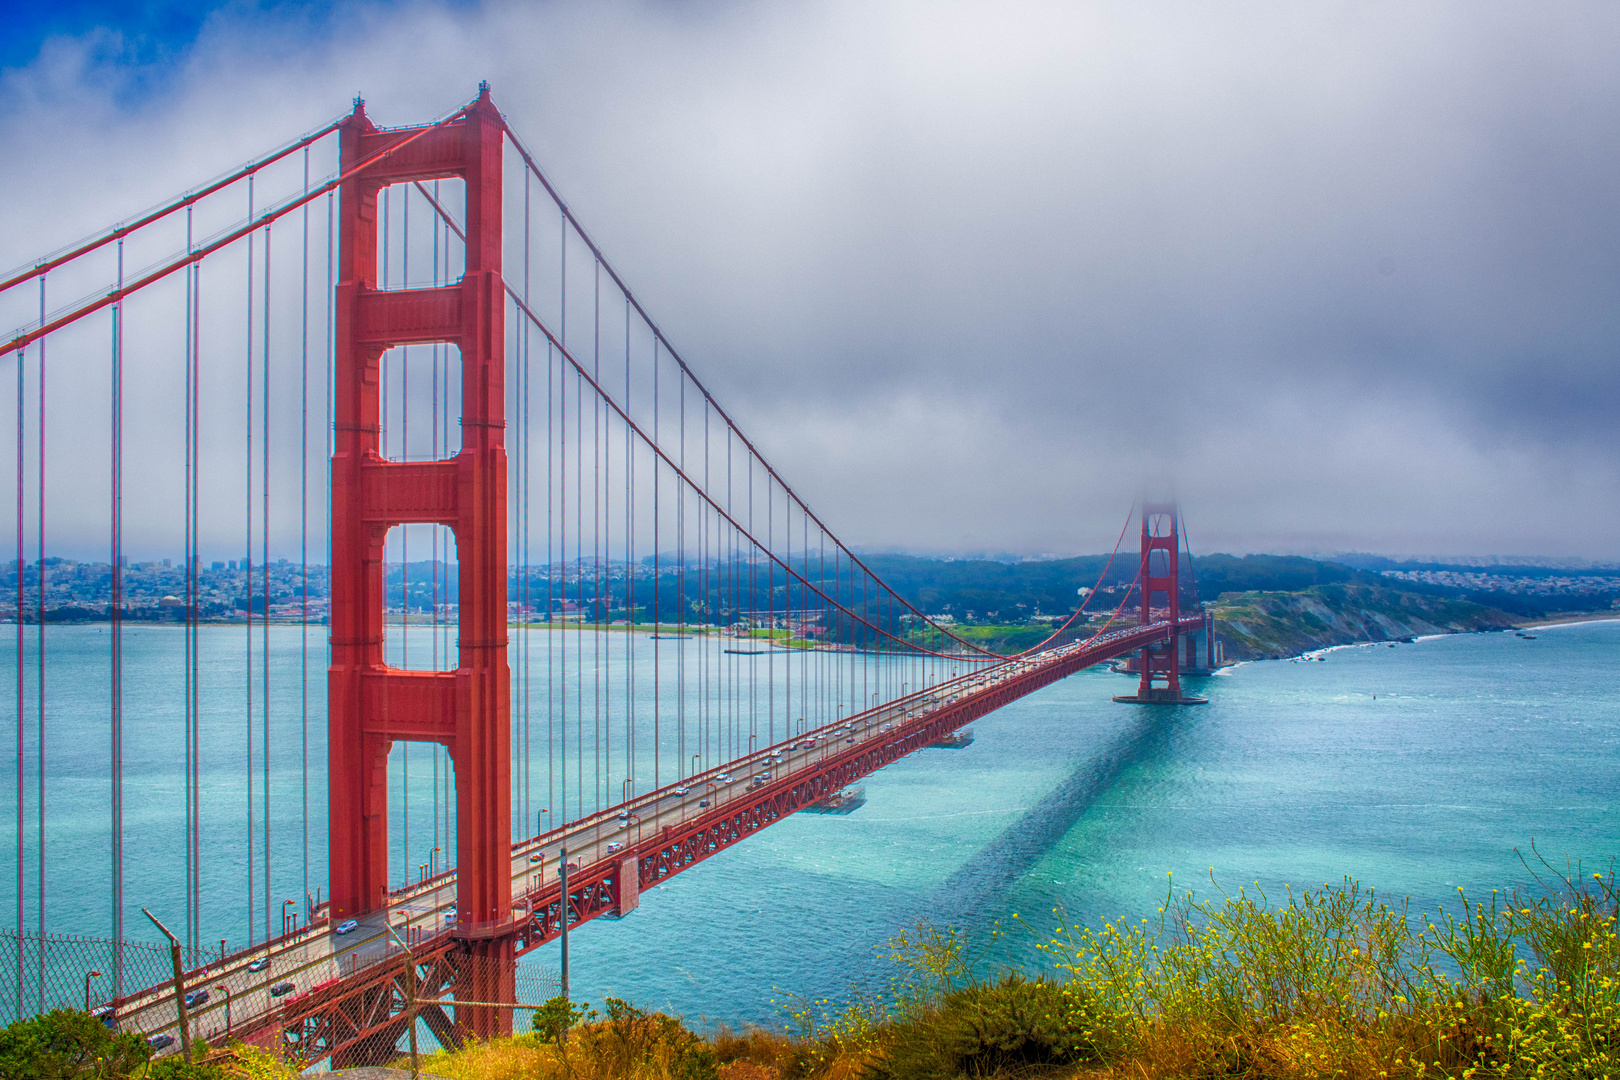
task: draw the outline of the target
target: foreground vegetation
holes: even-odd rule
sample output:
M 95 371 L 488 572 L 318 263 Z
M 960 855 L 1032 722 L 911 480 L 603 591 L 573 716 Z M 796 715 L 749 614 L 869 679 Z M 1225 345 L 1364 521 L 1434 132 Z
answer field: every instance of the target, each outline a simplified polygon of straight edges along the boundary
M 1156 920 L 1079 930 L 1058 916 L 1038 940 L 1052 967 L 1041 977 L 1014 971 L 978 974 L 957 933 L 922 925 L 889 943 L 897 974 L 884 990 L 839 1004 L 792 1002 L 780 1031 L 694 1033 L 677 1020 L 609 998 L 603 1015 L 557 999 L 534 1017 L 533 1032 L 423 1058 L 422 1072 L 458 1080 L 928 1080 L 959 1077 L 1251 1078 L 1387 1080 L 1620 1077 L 1620 894 L 1614 876 L 1542 873 L 1535 889 L 1501 893 L 1423 918 L 1351 882 L 1276 898 L 1251 889 L 1206 900 L 1168 897 Z M 38 1050 L 37 1019 L 0 1032 L 0 1077 L 138 1077 L 145 1060 L 138 1041 L 62 1071 L 41 1071 L 27 1054 Z M 146 1074 L 153 1080 L 292 1077 L 258 1052 L 239 1050 L 208 1064 L 184 1067 L 167 1060 Z

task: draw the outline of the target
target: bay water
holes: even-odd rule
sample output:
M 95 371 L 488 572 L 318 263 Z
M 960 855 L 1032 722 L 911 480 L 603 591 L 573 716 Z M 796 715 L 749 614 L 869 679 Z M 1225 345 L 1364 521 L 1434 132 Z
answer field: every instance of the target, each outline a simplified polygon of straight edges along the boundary
M 975 722 L 971 746 L 919 751 L 864 780 L 866 804 L 847 816 L 798 814 L 647 892 L 627 919 L 598 919 L 570 935 L 573 994 L 596 1003 L 611 995 L 702 1023 L 774 1023 L 791 997 L 840 999 L 857 983 L 883 979 L 882 944 L 920 919 L 962 928 L 977 962 L 1040 969 L 1036 940 L 1058 917 L 1083 925 L 1152 915 L 1171 888 L 1204 894 L 1258 884 L 1272 894 L 1354 878 L 1423 909 L 1527 881 L 1531 845 L 1557 865 L 1576 857 L 1601 870 L 1620 852 L 1620 699 L 1620 620 L 1540 628 L 1533 641 L 1502 632 L 1330 650 L 1319 659 L 1244 664 L 1188 684 L 1208 705 L 1159 708 L 1112 703 L 1131 681 L 1100 667 L 1079 674 Z M 46 929 L 102 937 L 108 933 L 106 626 L 47 627 Z M 182 684 L 183 644 L 178 628 L 137 626 L 125 629 L 124 758 L 126 937 L 144 938 L 140 905 L 183 919 L 184 748 L 174 687 Z M 250 929 L 244 897 L 246 733 L 236 701 L 245 691 L 241 627 L 203 633 L 202 816 L 203 942 L 242 944 L 264 919 L 262 904 Z M 298 897 L 304 882 L 303 752 L 310 757 L 308 861 L 311 888 L 324 883 L 324 630 L 310 628 L 307 709 L 304 705 L 305 639 L 299 628 L 270 628 L 272 901 Z M 424 746 L 411 752 L 412 815 L 401 880 L 454 825 L 425 793 L 437 790 L 448 805 L 446 761 Z M 24 922 L 35 925 L 35 794 L 32 704 L 24 710 Z M 15 866 L 17 789 L 11 769 L 0 783 L 0 868 Z M 657 649 L 640 634 L 636 661 L 620 633 L 603 664 L 645 663 Z M 0 677 L 8 714 L 0 736 L 14 750 L 15 674 Z M 555 943 L 524 958 L 529 970 L 557 967 Z M 0 912 L 14 912 L 15 882 L 0 883 Z M 395 813 L 393 851 L 403 852 L 407 823 Z M 555 646 L 529 649 L 531 673 Z M 407 770 L 392 768 L 396 796 Z

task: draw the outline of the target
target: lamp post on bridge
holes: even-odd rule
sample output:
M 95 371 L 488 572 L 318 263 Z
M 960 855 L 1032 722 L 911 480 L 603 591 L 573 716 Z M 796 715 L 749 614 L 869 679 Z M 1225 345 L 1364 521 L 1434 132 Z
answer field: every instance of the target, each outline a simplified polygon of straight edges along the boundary
M 288 908 L 295 905 L 296 901 L 292 899 L 286 899 L 281 906 L 281 925 L 282 935 L 285 936 L 289 931 L 289 925 Z M 296 911 L 292 917 L 296 922 Z
M 102 973 L 98 970 L 90 970 L 86 972 L 84 983 L 84 992 L 85 1012 L 90 1012 L 91 1005 L 90 984 L 92 978 L 101 977 Z
M 561 995 L 565 1000 L 569 1000 L 569 960 L 568 937 L 569 909 L 567 849 L 565 843 L 560 849 L 559 869 L 560 877 L 560 901 L 559 905 L 560 925 L 560 983 Z
M 231 988 L 225 982 L 215 985 L 215 989 L 224 993 L 225 997 L 226 1027 L 226 1035 L 228 1039 L 231 1034 L 232 1030 L 232 1013 Z

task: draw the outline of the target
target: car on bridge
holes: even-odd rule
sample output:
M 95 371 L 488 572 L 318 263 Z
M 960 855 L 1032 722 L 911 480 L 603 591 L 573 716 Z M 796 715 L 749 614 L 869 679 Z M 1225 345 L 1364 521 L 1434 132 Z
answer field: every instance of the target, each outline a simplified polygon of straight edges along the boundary
M 345 935 L 359 928 L 358 920 L 350 919 L 342 922 L 334 928 L 335 935 Z
M 158 1033 L 147 1037 L 146 1042 L 149 1049 L 154 1051 L 165 1049 L 173 1045 L 175 1041 L 174 1037 L 166 1033 Z
M 607 853 L 615 853 L 624 850 L 624 844 L 620 842 L 610 842 L 606 847 Z
M 531 864 L 539 863 L 543 861 L 545 856 L 543 852 L 537 852 L 529 856 L 528 862 Z
M 294 991 L 296 987 L 294 983 L 290 981 L 284 981 L 276 984 L 270 988 L 269 992 L 272 997 L 282 997 Z
M 264 971 L 269 967 L 271 962 L 269 957 L 262 957 L 252 961 L 248 964 L 247 969 L 250 973 L 256 973 Z
M 690 789 L 687 785 L 676 786 L 673 793 L 677 796 L 684 796 L 690 793 Z
M 208 1002 L 210 995 L 208 989 L 201 989 L 188 992 L 185 996 L 185 1004 L 187 1008 L 195 1008 Z

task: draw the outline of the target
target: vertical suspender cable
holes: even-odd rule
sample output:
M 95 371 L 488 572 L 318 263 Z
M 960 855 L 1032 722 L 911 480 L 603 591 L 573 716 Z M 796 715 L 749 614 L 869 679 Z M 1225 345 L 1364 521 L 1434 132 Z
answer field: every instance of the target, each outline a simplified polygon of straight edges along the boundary
M 15 891 L 15 920 L 17 939 L 17 959 L 15 1010 L 17 1020 L 23 1018 L 24 972 L 25 882 L 25 711 L 26 707 L 24 682 L 26 667 L 24 512 L 25 477 L 26 473 L 25 451 L 26 347 L 17 353 L 16 528 L 16 637 L 15 641 L 16 677 L 16 737 L 15 741 L 16 803 L 15 837 L 16 849 Z
M 530 649 L 532 634 L 530 623 L 529 503 L 530 481 L 529 429 L 530 327 L 525 321 L 520 323 L 519 353 L 521 368 L 518 384 L 520 422 L 517 433 L 517 459 L 514 471 L 518 478 L 518 507 L 517 542 L 520 579 L 518 593 L 520 620 L 518 689 L 520 696 L 519 710 L 522 752 L 520 770 L 522 789 L 519 803 L 522 828 L 517 835 L 526 835 L 531 815 L 532 777 L 530 723 L 531 686 Z M 531 211 L 531 176 L 525 169 L 523 209 L 523 295 L 526 304 L 530 297 Z M 537 834 L 541 831 L 536 821 Z
M 245 557 L 242 562 L 246 633 L 245 642 L 246 816 L 247 906 L 249 945 L 256 939 L 256 870 L 254 854 L 255 826 L 253 759 L 253 589 L 252 564 L 253 520 L 253 381 L 254 369 L 253 336 L 255 235 L 250 231 L 247 237 L 246 305 L 245 476 Z M 248 219 L 252 221 L 254 176 L 248 176 Z
M 558 816 L 556 797 L 558 789 L 557 765 L 566 747 L 557 747 L 554 663 L 556 635 L 553 620 L 555 613 L 554 593 L 555 567 L 553 543 L 553 489 L 554 479 L 553 452 L 555 445 L 553 434 L 554 401 L 553 390 L 555 383 L 553 346 L 548 339 L 546 379 L 547 392 L 546 409 L 546 594 L 547 602 L 545 647 L 547 666 L 547 794 L 546 799 L 550 825 L 554 827 L 564 822 Z
M 677 566 L 678 642 L 684 648 L 677 652 L 677 713 L 678 727 L 676 773 L 677 779 L 686 776 L 686 699 L 685 685 L 686 663 L 685 643 L 687 602 L 686 585 L 685 517 L 686 497 L 685 480 L 677 484 L 677 538 L 678 562 Z M 679 461 L 683 475 L 686 467 L 685 373 L 679 373 Z
M 306 202 L 302 209 L 301 287 L 300 292 L 300 561 L 300 736 L 301 794 L 300 817 L 302 836 L 301 853 L 302 895 L 309 893 L 309 748 L 308 737 L 309 715 L 309 639 L 308 490 L 308 427 L 309 405 L 308 338 L 309 326 L 309 206 Z M 309 150 L 306 146 L 303 156 L 303 190 L 306 195 L 309 187 Z
M 326 457 L 324 501 L 326 546 L 328 627 L 331 625 L 332 537 L 332 469 L 330 463 L 334 453 L 335 423 L 335 262 L 334 224 L 335 192 L 327 192 L 325 313 L 326 333 L 326 413 L 325 417 Z M 305 901 L 307 906 L 306 924 L 316 915 L 313 899 L 306 890 Z M 328 667 L 331 663 L 330 634 L 327 633 L 326 659 Z
M 558 529 L 557 562 L 561 564 L 561 590 L 565 607 L 567 594 L 567 435 L 567 395 L 564 380 L 565 366 L 558 364 L 557 393 L 558 397 L 557 416 L 558 481 L 557 485 Z M 560 781 L 562 788 L 561 823 L 568 822 L 566 803 L 567 655 L 566 621 L 555 650 L 558 654 L 558 715 L 561 732 L 560 761 Z M 566 349 L 566 277 L 567 217 L 564 209 L 560 216 L 559 343 Z M 548 344 L 548 358 L 551 351 Z
M 122 567 L 122 416 L 123 304 L 121 300 L 112 306 L 111 385 L 111 497 L 110 610 L 111 684 L 110 688 L 111 870 L 112 936 L 114 940 L 113 979 L 113 997 L 123 994 L 123 835 L 122 792 Z M 118 287 L 122 290 L 124 240 L 117 243 Z
M 593 688 L 595 758 L 597 765 L 597 786 L 599 790 L 603 787 L 604 738 L 601 646 L 603 630 L 600 606 L 602 577 L 600 556 L 602 520 L 601 477 L 601 408 L 600 395 L 593 395 L 593 430 L 592 434 L 593 488 L 592 538 L 593 544 Z M 593 379 L 600 381 L 600 260 L 594 262 L 593 293 Z M 608 786 L 611 787 L 611 765 L 607 772 Z M 608 801 L 613 801 L 609 790 Z
M 38 339 L 37 382 L 38 405 L 37 428 L 37 492 L 36 505 L 38 588 L 36 599 L 36 806 L 36 925 L 39 936 L 43 938 L 46 926 L 45 735 L 45 615 L 46 565 L 44 561 L 45 541 L 45 516 L 46 338 Z M 37 983 L 39 1012 L 44 1012 L 44 955 L 40 952 Z M 39 280 L 39 303 L 41 326 L 46 322 L 46 276 L 42 273 Z
M 598 789 L 602 787 L 604 779 L 603 768 L 605 750 L 603 700 L 602 639 L 604 628 L 602 624 L 601 597 L 602 588 L 601 543 L 603 522 L 601 445 L 602 407 L 599 395 L 593 395 L 593 430 L 592 434 L 593 480 L 593 594 L 592 601 L 594 630 L 593 635 L 593 697 Z M 593 291 L 593 379 L 600 382 L 600 259 L 594 262 Z M 611 788 L 611 766 L 609 762 L 607 778 Z M 610 790 L 608 800 L 612 802 Z
M 624 515 L 626 583 L 626 705 L 625 775 L 633 775 L 631 755 L 636 714 L 635 682 L 636 678 L 635 659 L 636 619 L 634 599 L 635 580 L 634 541 L 634 489 L 635 461 L 631 427 L 625 424 L 625 494 L 626 506 Z M 627 299 L 625 311 L 625 407 L 627 413 L 631 407 L 631 332 L 630 305 Z
M 263 886 L 265 940 L 271 939 L 272 883 L 270 759 L 270 730 L 271 718 L 269 633 L 270 623 L 270 566 L 268 556 L 268 541 L 270 509 L 269 476 L 270 451 L 271 283 L 271 225 L 264 227 L 264 247 L 261 424 L 261 575 L 264 610 L 261 625 L 262 737 L 261 766 L 262 770 L 263 846 L 264 867 Z
M 197 823 L 195 792 L 192 779 L 194 769 L 195 733 L 193 670 L 195 607 L 196 601 L 191 560 L 193 544 L 193 483 L 196 449 L 193 442 L 194 319 L 193 314 L 194 292 L 192 284 L 194 266 L 188 265 L 184 273 L 185 301 L 185 375 L 184 564 L 186 568 L 186 615 L 184 639 L 184 716 L 186 917 L 185 922 L 187 945 L 194 948 L 198 940 L 194 881 L 197 869 L 193 842 Z M 192 249 L 193 209 L 186 207 L 187 252 Z
M 573 373 L 573 605 L 575 632 L 573 643 L 573 750 L 578 757 L 572 766 L 579 812 L 585 811 L 585 635 L 585 515 L 585 453 L 582 448 L 585 443 L 585 380 L 576 367 Z M 600 783 L 596 787 L 596 810 L 603 808 Z
M 192 727 L 191 784 L 194 824 L 191 840 L 193 873 L 192 888 L 192 908 L 195 916 L 193 949 L 199 948 L 202 939 L 201 880 L 200 689 L 200 396 L 201 262 L 192 266 L 191 291 L 192 345 L 190 386 L 191 443 L 193 452 L 190 498 L 190 525 L 191 549 L 188 553 L 188 575 L 192 596 L 190 607 L 192 645 L 190 673 Z
M 661 627 L 662 585 L 660 558 L 660 506 L 661 488 L 660 459 L 655 455 L 653 459 L 653 603 L 654 607 L 653 634 L 657 635 Z M 660 650 L 654 647 L 653 696 L 653 728 L 654 788 L 659 787 L 658 768 L 661 741 L 660 722 L 660 698 L 661 688 Z M 660 355 L 656 337 L 653 342 L 653 403 L 652 414 L 653 444 L 659 445 L 660 403 L 660 392 L 658 360 Z
M 775 673 L 774 662 L 775 636 L 775 615 L 774 592 L 775 562 L 766 561 L 766 594 L 767 698 L 768 744 L 775 744 Z M 775 544 L 774 527 L 774 483 L 767 474 L 767 525 L 765 546 L 767 551 L 773 549 Z
M 409 527 L 399 529 L 401 554 L 401 667 L 408 668 L 409 620 Z M 404 871 L 403 884 L 411 884 L 411 866 L 409 852 L 409 802 L 410 796 L 409 741 L 401 741 L 402 799 L 402 835 L 401 854 Z M 399 349 L 401 377 L 401 435 L 398 461 L 410 460 L 408 434 L 409 386 L 409 345 Z M 409 288 L 409 227 L 410 187 L 402 187 L 402 259 L 401 288 Z

